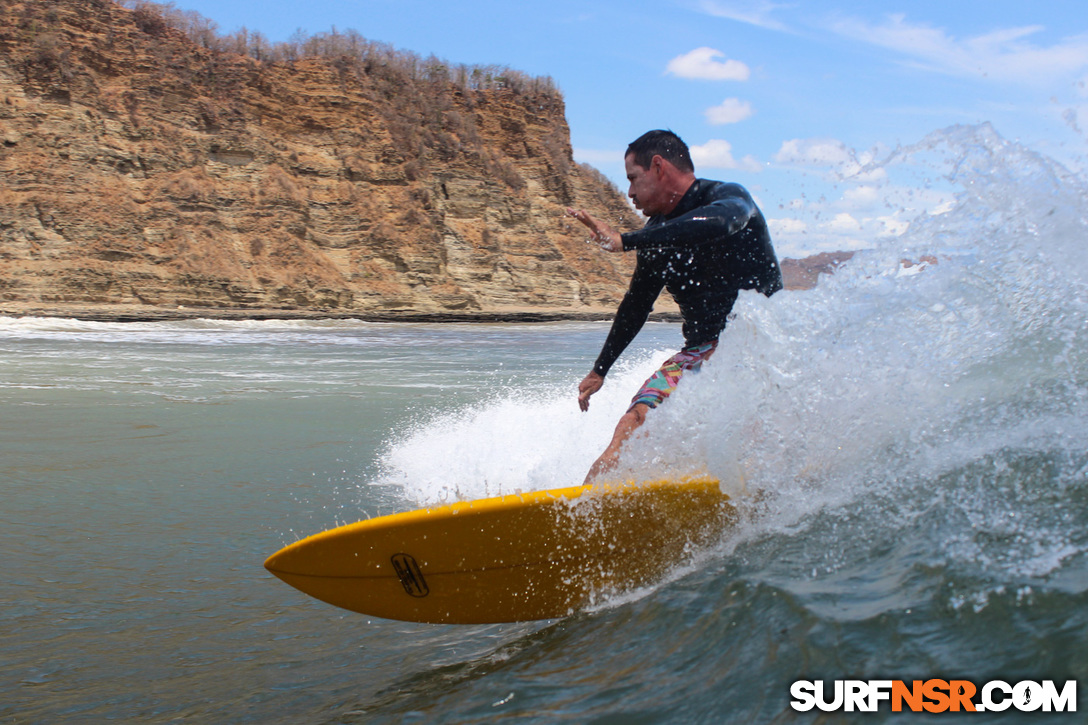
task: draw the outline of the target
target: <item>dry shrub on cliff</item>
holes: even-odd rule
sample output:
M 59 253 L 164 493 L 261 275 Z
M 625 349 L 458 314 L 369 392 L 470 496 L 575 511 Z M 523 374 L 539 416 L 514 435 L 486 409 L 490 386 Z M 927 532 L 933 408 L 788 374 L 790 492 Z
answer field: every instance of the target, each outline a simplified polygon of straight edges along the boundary
M 235 280 L 247 278 L 247 272 L 229 244 L 224 243 L 222 230 L 202 226 L 174 229 L 174 233 L 181 241 L 179 251 L 184 248 L 184 252 L 176 256 L 173 263 L 189 274 L 207 279 Z
M 40 87 L 52 89 L 47 95 L 65 101 L 70 93 L 65 88 L 73 79 L 73 69 L 71 59 L 71 49 L 65 38 L 60 34 L 42 30 L 41 26 L 34 24 L 30 31 L 34 36 L 32 50 L 23 60 L 22 64 L 23 79 L 28 87 Z
M 157 3 L 146 0 L 124 0 L 118 4 L 133 10 L 135 23 L 145 32 L 154 35 L 161 35 L 171 28 L 180 31 L 196 43 L 206 48 L 214 48 L 218 41 L 218 24 L 194 11 L 179 10 L 173 2 Z
M 214 199 L 217 193 L 215 181 L 207 175 L 202 167 L 195 167 L 172 174 L 164 175 L 160 184 L 160 190 L 163 195 L 184 201 L 195 202 L 204 202 Z
M 33 43 L 33 53 L 29 59 L 36 65 L 55 69 L 59 69 L 66 66 L 70 53 L 70 49 L 62 37 L 56 33 L 46 32 L 37 36 Z
M 165 16 L 166 7 L 161 10 L 155 8 L 148 3 L 137 3 L 134 8 L 133 15 L 134 20 L 138 28 L 149 35 L 158 36 L 165 35 L 170 27 L 171 27 Z
M 509 188 L 515 191 L 520 191 L 526 189 L 526 183 L 517 170 L 509 161 L 484 150 L 481 155 L 485 168 L 490 175 L 506 184 Z
M 425 59 L 410 51 L 399 50 L 386 43 L 368 40 L 353 29 L 341 32 L 334 27 L 329 32 L 309 35 L 299 30 L 287 41 L 274 43 L 258 32 L 251 31 L 244 27 L 229 35 L 218 35 L 216 23 L 195 12 L 179 10 L 173 2 L 158 3 L 147 0 L 119 0 L 119 4 L 139 14 L 138 23 L 152 34 L 163 32 L 164 27 L 175 29 L 203 47 L 252 57 L 261 62 L 290 62 L 309 57 L 332 59 L 350 58 L 363 62 L 369 74 L 385 73 L 393 75 L 400 81 L 422 81 L 437 84 L 452 84 L 464 90 L 507 90 L 524 95 L 539 95 L 562 99 L 551 77 L 537 77 L 500 65 L 452 65 L 432 55 Z
M 306 199 L 306 195 L 292 177 L 278 165 L 270 165 L 261 177 L 259 189 L 261 196 L 269 200 L 286 201 L 298 203 L 303 203 Z

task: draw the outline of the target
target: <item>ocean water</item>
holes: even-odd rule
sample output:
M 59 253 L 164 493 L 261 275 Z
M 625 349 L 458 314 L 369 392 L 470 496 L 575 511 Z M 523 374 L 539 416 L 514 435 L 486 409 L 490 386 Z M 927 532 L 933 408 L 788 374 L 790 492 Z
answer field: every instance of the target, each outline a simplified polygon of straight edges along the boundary
M 794 680 L 929 679 L 1088 681 L 1088 193 L 1083 179 L 979 126 L 942 131 L 880 163 L 889 168 L 920 170 L 955 194 L 943 213 L 916 218 L 904 235 L 879 239 L 812 291 L 742 296 L 716 357 L 652 418 L 625 452 L 619 475 L 653 478 L 702 470 L 745 481 L 735 491 L 742 518 L 718 543 L 656 585 L 559 621 L 467 627 L 400 623 L 346 612 L 310 599 L 263 571 L 263 558 L 287 543 L 338 524 L 437 502 L 579 483 L 641 380 L 681 342 L 677 325 L 650 324 L 583 415 L 574 395 L 608 328 L 604 324 L 482 325 L 395 325 L 352 322 L 191 322 L 114 324 L 0 317 L 0 543 L 0 722 L 342 722 L 923 722 L 933 717 L 898 713 L 796 712 L 789 705 Z M 967 717 L 976 722 L 1085 722 L 1079 713 L 992 713 Z

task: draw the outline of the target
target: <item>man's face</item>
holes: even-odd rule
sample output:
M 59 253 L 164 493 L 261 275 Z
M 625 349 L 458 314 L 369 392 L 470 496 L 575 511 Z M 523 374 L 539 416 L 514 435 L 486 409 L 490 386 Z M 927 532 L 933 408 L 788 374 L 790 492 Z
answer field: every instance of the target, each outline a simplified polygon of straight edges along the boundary
M 628 195 L 633 202 L 634 206 L 647 216 L 653 216 L 661 212 L 659 208 L 662 200 L 658 197 L 662 196 L 659 181 L 659 176 L 654 168 L 654 162 L 651 160 L 651 169 L 645 169 L 636 163 L 633 154 L 629 154 L 625 158 L 626 175 L 630 185 Z

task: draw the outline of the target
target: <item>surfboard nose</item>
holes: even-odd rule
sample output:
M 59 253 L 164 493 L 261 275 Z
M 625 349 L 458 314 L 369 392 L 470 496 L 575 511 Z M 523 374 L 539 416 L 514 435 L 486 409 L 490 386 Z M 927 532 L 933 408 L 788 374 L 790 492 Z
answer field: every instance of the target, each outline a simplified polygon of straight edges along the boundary
M 320 557 L 320 552 L 313 551 L 313 536 L 285 546 L 268 557 L 263 564 L 265 569 L 282 579 L 287 575 L 308 573 L 313 567 L 316 553 Z
M 264 568 L 283 579 L 282 575 L 331 574 L 335 575 L 340 572 L 328 572 L 327 558 L 334 553 L 329 543 L 317 537 L 321 535 L 315 535 L 288 545 L 275 552 L 264 561 Z
M 286 549 L 282 549 L 271 555 L 264 561 L 263 567 L 274 575 L 283 570 L 283 555 Z

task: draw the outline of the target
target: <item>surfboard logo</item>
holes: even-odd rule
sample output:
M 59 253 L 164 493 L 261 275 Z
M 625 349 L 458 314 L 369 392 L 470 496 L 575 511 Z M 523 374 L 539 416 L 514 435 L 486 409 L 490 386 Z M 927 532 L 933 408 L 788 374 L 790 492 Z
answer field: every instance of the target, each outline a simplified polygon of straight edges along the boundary
M 419 598 L 426 597 L 429 593 L 429 589 L 418 565 L 414 558 L 410 554 L 398 553 L 391 556 L 391 562 L 400 581 L 406 592 L 411 596 Z

